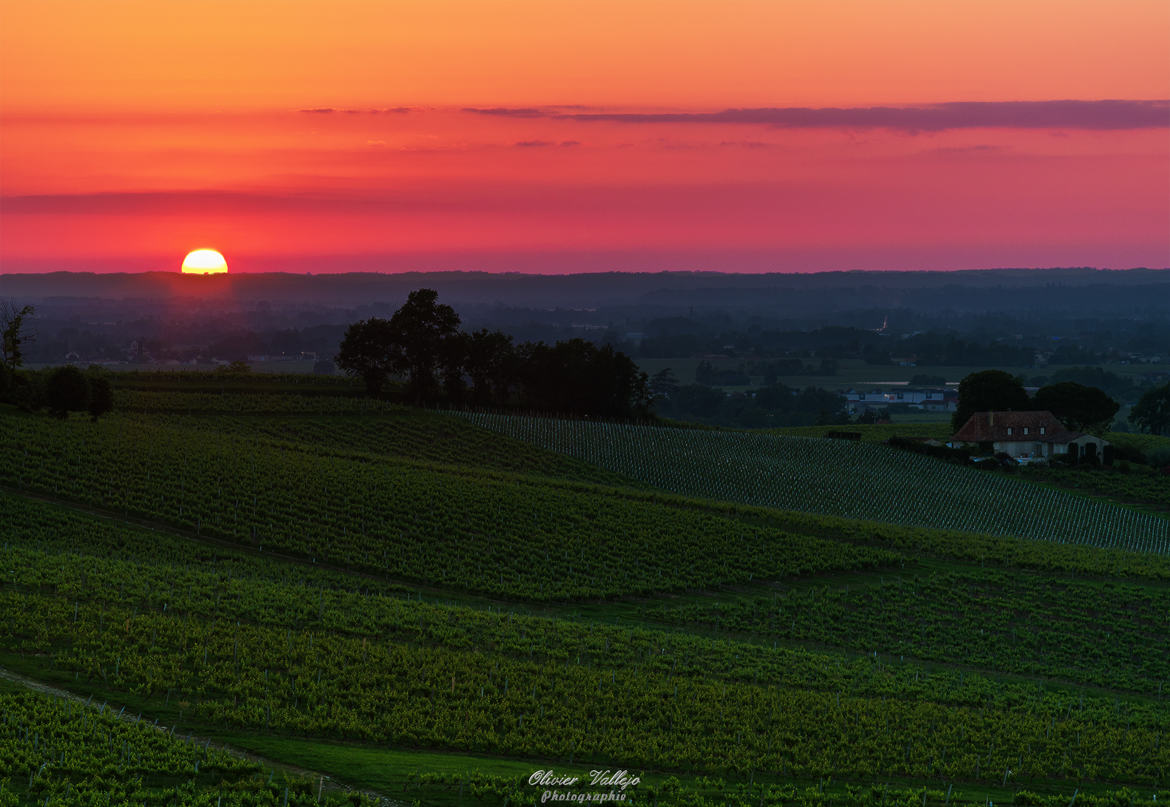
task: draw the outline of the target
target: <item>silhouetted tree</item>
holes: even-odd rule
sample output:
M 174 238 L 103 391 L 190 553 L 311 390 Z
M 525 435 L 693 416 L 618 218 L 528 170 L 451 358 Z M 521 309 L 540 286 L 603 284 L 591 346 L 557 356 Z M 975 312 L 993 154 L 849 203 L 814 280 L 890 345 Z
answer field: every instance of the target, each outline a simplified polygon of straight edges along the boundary
M 959 384 L 957 408 L 952 418 L 952 429 L 957 432 L 974 413 L 984 411 L 1025 411 L 1031 409 L 1031 402 L 1019 378 L 1001 370 L 986 370 L 967 375 Z
M 1072 382 L 1063 382 L 1043 387 L 1038 390 L 1032 401 L 1034 409 L 1051 411 L 1067 427 L 1075 431 L 1086 431 L 1100 433 L 1107 431 L 1120 406 L 1118 402 L 1112 399 L 1100 389 Z
M 337 366 L 348 375 L 362 377 L 368 394 L 375 395 L 380 393 L 388 376 L 396 371 L 397 363 L 391 352 L 396 337 L 389 321 L 379 318 L 370 318 L 350 325 L 345 334 L 335 359 Z
M 1145 431 L 1155 434 L 1170 434 L 1170 382 L 1161 386 L 1148 390 L 1131 410 L 1130 419 Z
M 435 291 L 424 289 L 410 293 L 407 302 L 390 320 L 370 319 L 349 326 L 336 361 L 345 372 L 363 377 L 371 394 L 380 391 L 388 375 L 408 375 L 408 399 L 417 403 L 431 403 L 442 399 L 458 404 L 467 397 L 465 375 L 472 379 L 472 398 L 478 405 L 505 406 L 517 405 L 542 411 L 616 418 L 642 417 L 648 414 L 650 401 L 646 377 L 629 357 L 609 345 L 599 348 L 586 340 L 574 339 L 550 346 L 540 343 L 515 346 L 507 334 L 482 330 L 470 335 L 458 331 L 459 317 L 450 306 L 438 305 Z
M 408 396 L 417 403 L 426 403 L 436 399 L 436 371 L 443 369 L 447 351 L 447 341 L 457 337 L 460 319 L 452 307 L 437 303 L 437 292 L 430 289 L 420 289 L 410 293 L 405 304 L 395 312 L 388 325 L 392 339 L 390 346 L 391 365 L 396 372 L 408 374 Z
M 670 398 L 672 394 L 678 390 L 680 383 L 672 368 L 668 367 L 654 374 L 649 381 L 649 388 L 651 393 L 655 399 L 659 399 Z
M 457 331 L 444 338 L 441 342 L 439 360 L 441 371 L 444 397 L 450 403 L 461 404 L 466 397 L 467 386 L 464 380 L 464 373 L 468 365 L 470 337 L 465 333 Z
M 580 338 L 556 343 L 551 347 L 542 343 L 522 346 L 524 360 L 524 405 L 540 410 L 570 414 L 587 414 L 610 418 L 640 417 L 649 413 L 649 397 L 646 374 L 640 371 L 630 358 L 607 345 L 600 348 Z
M 466 341 L 466 368 L 473 385 L 473 400 L 480 405 L 496 404 L 502 406 L 508 405 L 511 397 L 511 387 L 516 382 L 517 366 L 516 353 L 511 336 L 499 331 L 482 329 L 471 334 Z
M 22 343 L 29 341 L 30 337 L 24 332 L 25 320 L 33 315 L 35 309 L 29 305 L 24 306 L 18 310 L 10 303 L 5 303 L 0 309 L 0 357 L 8 370 L 13 371 L 22 366 L 23 358 L 21 347 Z
M 421 288 L 410 293 L 405 304 L 388 320 L 373 318 L 353 324 L 347 330 L 335 360 L 340 368 L 348 374 L 362 377 L 369 393 L 378 395 L 389 375 L 407 375 L 407 398 L 416 403 L 430 403 L 438 399 L 439 384 L 436 375 L 441 371 L 446 389 L 451 392 L 461 391 L 464 354 L 458 316 L 450 306 L 437 304 L 437 291 Z

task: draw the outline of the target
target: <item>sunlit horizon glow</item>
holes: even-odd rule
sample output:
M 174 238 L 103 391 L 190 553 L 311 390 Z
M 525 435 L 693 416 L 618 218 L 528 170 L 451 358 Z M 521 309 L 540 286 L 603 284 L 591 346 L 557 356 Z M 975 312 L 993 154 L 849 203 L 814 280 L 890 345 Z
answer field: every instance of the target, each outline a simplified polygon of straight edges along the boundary
M 185 274 L 216 274 L 228 272 L 228 267 L 224 256 L 216 250 L 207 248 L 201 248 L 189 252 L 184 259 L 181 266 L 181 272 Z
M 336 256 L 312 263 L 310 271 L 484 269 L 493 271 L 951 269 L 1017 266 L 1170 266 L 1170 5 L 1161 0 L 1101 1 L 901 0 L 868 4 L 820 0 L 563 0 L 412 0 L 391 4 L 366 0 L 208 0 L 197 4 L 126 0 L 81 5 L 71 0 L 0 0 L 0 126 L 0 272 L 163 270 L 191 243 L 230 244 L 233 272 L 307 269 L 305 256 Z

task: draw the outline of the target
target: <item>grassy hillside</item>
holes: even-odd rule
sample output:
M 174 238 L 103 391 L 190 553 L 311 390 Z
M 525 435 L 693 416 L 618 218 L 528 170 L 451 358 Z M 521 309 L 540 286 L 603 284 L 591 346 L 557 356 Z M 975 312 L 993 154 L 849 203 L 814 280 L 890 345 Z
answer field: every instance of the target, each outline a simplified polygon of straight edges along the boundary
M 16 439 L 0 447 L 0 483 L 142 518 L 155 519 L 200 535 L 412 581 L 527 599 L 606 596 L 746 581 L 755 576 L 781 576 L 811 568 L 846 568 L 871 565 L 880 559 L 868 550 L 797 542 L 780 530 L 741 523 L 712 512 L 638 499 L 592 486 L 395 459 L 316 453 L 293 443 L 272 443 L 173 427 L 144 419 L 98 423 L 8 417 L 4 425 Z
M 533 771 L 624 770 L 641 781 L 625 790 L 630 802 L 651 805 L 985 805 L 989 800 L 1052 807 L 1154 805 L 1170 770 L 1170 635 L 1166 628 L 1170 554 L 1123 551 L 1126 539 L 1053 542 L 867 521 L 781 509 L 743 494 L 761 461 L 780 462 L 766 444 L 660 443 L 623 431 L 609 444 L 526 420 L 507 438 L 449 416 L 314 395 L 251 390 L 233 395 L 246 406 L 228 412 L 221 393 L 152 391 L 154 403 L 92 423 L 0 411 L 0 676 L 17 681 L 0 691 L 0 803 L 82 803 L 106 781 L 133 782 L 120 803 L 307 804 L 311 800 L 427 805 L 537 805 L 548 788 L 527 784 Z M 585 462 L 632 454 L 660 474 L 719 467 L 737 474 L 673 492 L 652 488 L 655 477 Z M 1108 536 L 1115 512 L 1102 503 L 1085 531 Z M 927 490 L 911 466 L 887 466 L 907 490 Z M 608 788 L 576 785 L 560 789 L 573 798 Z M 213 749 L 224 744 L 264 756 L 260 761 Z M 585 457 L 561 453 L 576 444 L 591 446 Z M 19 694 L 34 683 L 49 692 Z
M 481 426 L 571 455 L 675 493 L 775 508 L 909 525 L 1125 548 L 1162 554 L 1170 553 L 1170 520 L 975 469 L 950 464 L 864 442 L 794 437 L 748 432 L 697 430 L 531 418 L 477 413 L 466 416 Z

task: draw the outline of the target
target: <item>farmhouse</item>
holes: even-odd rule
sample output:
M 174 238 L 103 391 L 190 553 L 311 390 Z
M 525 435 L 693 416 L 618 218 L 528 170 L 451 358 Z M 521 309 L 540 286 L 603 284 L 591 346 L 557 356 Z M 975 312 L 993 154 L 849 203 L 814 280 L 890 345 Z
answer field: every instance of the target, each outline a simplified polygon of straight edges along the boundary
M 860 391 L 850 388 L 844 394 L 848 411 L 852 414 L 869 409 L 884 409 L 893 404 L 904 404 L 908 407 L 933 411 L 954 411 L 957 407 L 957 391 L 950 389 L 936 389 L 903 387 L 895 390 L 876 390 Z
M 1078 461 L 1100 457 L 1108 464 L 1112 452 L 1105 450 L 1111 446 L 1107 441 L 1093 435 L 1070 431 L 1050 411 L 998 412 L 977 412 L 951 438 L 951 444 L 974 444 L 1026 461 L 1046 460 L 1056 455 L 1066 454 Z

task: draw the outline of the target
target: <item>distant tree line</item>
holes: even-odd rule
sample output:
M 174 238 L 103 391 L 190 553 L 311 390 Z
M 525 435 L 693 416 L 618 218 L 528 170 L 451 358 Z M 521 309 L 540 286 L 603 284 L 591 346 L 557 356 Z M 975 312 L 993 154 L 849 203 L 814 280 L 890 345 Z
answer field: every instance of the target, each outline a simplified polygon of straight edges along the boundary
M 703 384 L 680 384 L 673 371 L 669 367 L 655 374 L 649 381 L 656 415 L 676 420 L 695 421 L 711 425 L 737 426 L 751 428 L 809 425 L 833 425 L 850 423 L 844 397 L 837 393 L 811 386 L 800 389 L 777 383 L 734 393 Z
M 696 366 L 695 379 L 696 384 L 712 386 L 748 386 L 751 382 L 751 376 L 763 376 L 764 386 L 774 386 L 782 376 L 831 376 L 837 373 L 837 364 L 835 360 L 823 358 L 816 365 L 805 362 L 798 358 L 780 358 L 769 360 L 759 360 L 744 362 L 733 368 L 718 368 L 710 360 L 703 360 Z
M 1049 375 L 1032 376 L 1028 380 L 1032 386 L 1042 387 L 1065 382 L 1072 382 L 1085 386 L 1098 388 L 1110 396 L 1122 400 L 1134 401 L 1142 394 L 1143 386 L 1131 378 L 1127 378 L 1098 366 L 1073 366 L 1055 370 Z
M 1037 349 L 1029 345 L 965 339 L 952 333 L 931 331 L 895 338 L 862 328 L 831 325 L 805 331 L 739 330 L 712 327 L 712 323 L 690 321 L 682 317 L 649 322 L 650 334 L 643 337 L 635 353 L 641 358 L 676 358 L 706 353 L 740 357 L 813 358 L 820 360 L 861 359 L 872 365 L 890 365 L 898 357 L 913 356 L 916 364 L 941 366 L 988 365 L 1029 367 L 1035 364 Z M 806 366 L 777 364 L 775 371 L 782 375 L 808 374 L 833 375 L 836 369 L 832 365 Z M 767 371 L 752 374 L 767 375 Z
M 507 333 L 482 329 L 469 334 L 460 330 L 460 318 L 451 306 L 437 303 L 437 291 L 421 288 L 410 293 L 405 304 L 388 319 L 374 317 L 354 323 L 346 330 L 335 361 L 344 372 L 362 379 L 369 394 L 422 405 L 484 406 L 620 419 L 648 417 L 650 401 L 646 376 L 629 357 L 607 345 L 600 347 L 579 338 L 548 345 L 542 342 L 515 344 Z

